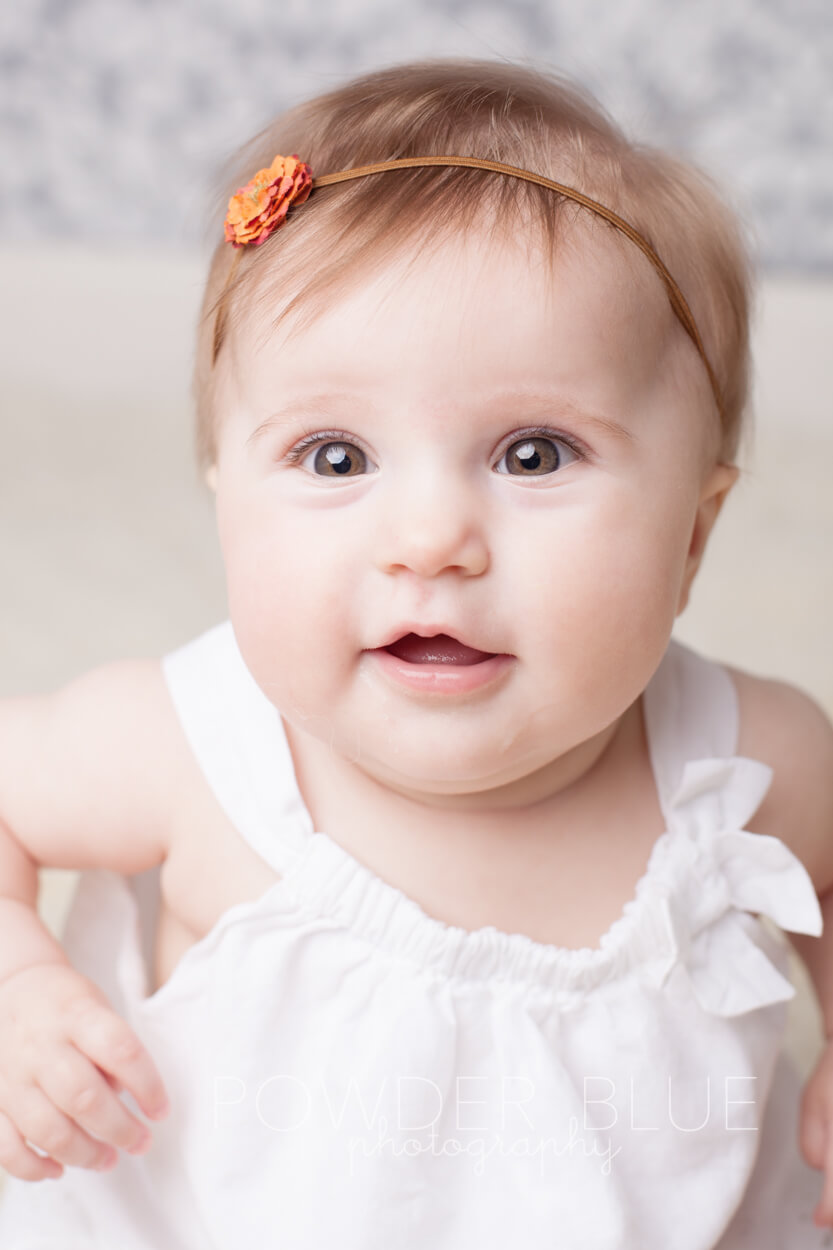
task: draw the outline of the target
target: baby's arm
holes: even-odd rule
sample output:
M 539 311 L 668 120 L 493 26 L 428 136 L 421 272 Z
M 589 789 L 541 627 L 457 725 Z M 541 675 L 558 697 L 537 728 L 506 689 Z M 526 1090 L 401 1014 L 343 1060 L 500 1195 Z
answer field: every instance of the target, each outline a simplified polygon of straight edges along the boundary
M 733 670 L 741 701 L 742 726 L 747 724 L 754 736 L 746 741 L 746 753 L 773 766 L 773 783 L 752 824 L 757 831 L 781 837 L 803 863 L 811 877 L 819 897 L 824 923 L 821 937 L 790 933 L 789 938 L 806 964 L 818 996 L 824 1024 L 826 1043 L 815 1069 L 805 1087 L 800 1108 L 800 1146 L 807 1163 L 825 1173 L 823 1192 L 814 1217 L 818 1225 L 833 1225 L 833 725 L 817 703 L 795 687 L 783 682 L 761 681 L 741 671 Z
M 809 822 L 815 834 L 813 863 L 811 869 L 819 896 L 823 919 L 823 933 L 819 939 L 795 933 L 789 935 L 806 966 L 816 990 L 820 1006 L 825 1043 L 815 1068 L 805 1086 L 801 1100 L 799 1130 L 801 1150 L 808 1163 L 826 1174 L 822 1195 L 814 1214 L 814 1222 L 820 1226 L 833 1226 L 833 729 L 828 725 L 825 745 L 819 740 L 819 752 L 813 760 L 816 784 L 809 790 L 809 799 L 817 801 L 818 822 Z
M 177 793 L 176 765 L 182 746 L 158 661 L 130 661 L 106 665 L 74 681 L 53 695 L 0 700 L 0 1165 L 25 1180 L 60 1175 L 62 1163 L 92 1166 L 115 1162 L 114 1146 L 143 1150 L 149 1143 L 148 1131 L 117 1096 L 126 1088 L 149 1117 L 165 1114 L 165 1093 L 152 1059 L 128 1025 L 117 1016 L 98 987 L 72 969 L 62 949 L 41 922 L 36 911 L 38 866 L 73 868 L 103 867 L 130 874 L 160 863 L 166 857 Z M 47 1159 L 36 1153 L 27 1142 L 46 1150 Z

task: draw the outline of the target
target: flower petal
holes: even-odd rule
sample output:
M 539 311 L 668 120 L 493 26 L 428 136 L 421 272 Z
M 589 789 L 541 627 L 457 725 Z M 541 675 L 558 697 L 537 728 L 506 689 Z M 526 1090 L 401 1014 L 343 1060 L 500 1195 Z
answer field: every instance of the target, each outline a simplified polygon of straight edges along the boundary
M 263 243 L 284 221 L 290 205 L 304 203 L 312 188 L 312 175 L 310 167 L 295 156 L 285 157 L 277 155 L 269 167 L 258 171 L 250 182 L 240 189 L 230 198 L 224 225 L 225 239 L 236 247 Z

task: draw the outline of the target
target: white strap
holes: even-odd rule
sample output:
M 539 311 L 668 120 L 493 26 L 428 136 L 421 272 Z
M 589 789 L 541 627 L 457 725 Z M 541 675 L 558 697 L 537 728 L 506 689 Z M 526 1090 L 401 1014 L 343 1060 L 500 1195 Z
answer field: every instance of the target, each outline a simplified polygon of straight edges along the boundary
M 697 759 L 734 757 L 737 752 L 739 721 L 737 692 L 728 670 L 720 663 L 700 655 L 675 638 L 671 638 L 663 660 L 645 690 L 644 709 L 649 750 L 660 802 L 667 828 L 672 826 L 671 799 L 681 779 L 686 762 Z
M 309 815 L 298 791 L 290 752 L 279 713 L 257 685 L 241 657 L 230 621 L 223 622 L 162 658 L 163 671 L 181 726 L 210 788 L 238 833 L 278 873 L 298 854 L 312 830 Z

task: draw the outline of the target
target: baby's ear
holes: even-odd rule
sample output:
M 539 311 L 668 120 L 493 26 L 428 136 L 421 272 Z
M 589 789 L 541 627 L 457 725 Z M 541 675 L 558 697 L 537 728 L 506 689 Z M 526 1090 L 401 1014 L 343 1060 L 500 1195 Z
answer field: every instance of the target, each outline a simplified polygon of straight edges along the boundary
M 206 471 L 204 480 L 211 491 L 216 492 L 217 484 L 217 472 L 216 465 L 212 464 Z
M 741 469 L 735 465 L 719 463 L 714 465 L 704 480 L 690 540 L 676 616 L 680 614 L 687 605 L 691 586 L 702 559 L 708 537 L 725 499 L 738 477 Z

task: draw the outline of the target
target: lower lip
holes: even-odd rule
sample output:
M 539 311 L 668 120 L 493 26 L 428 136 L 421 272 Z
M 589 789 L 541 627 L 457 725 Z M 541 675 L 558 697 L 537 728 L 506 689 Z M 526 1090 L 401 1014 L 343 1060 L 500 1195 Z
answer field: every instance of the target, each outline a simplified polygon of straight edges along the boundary
M 509 668 L 515 657 L 508 654 L 499 654 L 478 663 L 467 665 L 448 663 L 421 664 L 409 663 L 382 649 L 376 649 L 369 652 L 386 676 L 397 684 L 412 690 L 442 695 L 452 695 L 466 693 L 479 689 L 494 682 Z

